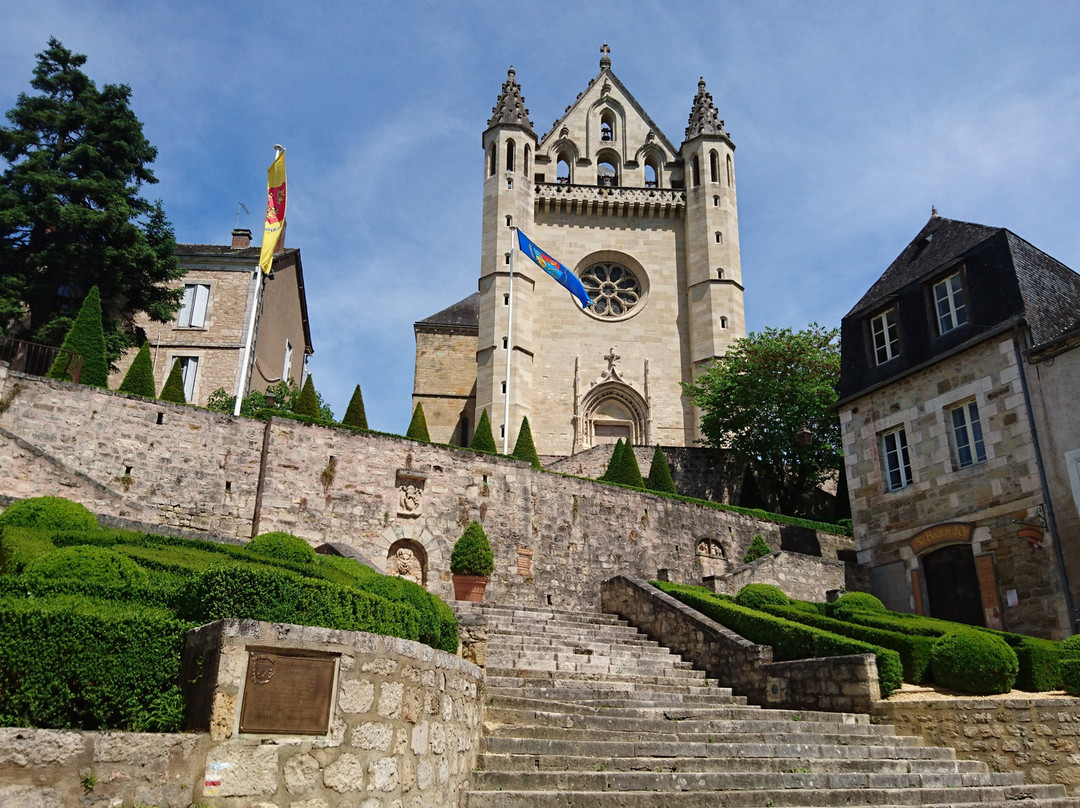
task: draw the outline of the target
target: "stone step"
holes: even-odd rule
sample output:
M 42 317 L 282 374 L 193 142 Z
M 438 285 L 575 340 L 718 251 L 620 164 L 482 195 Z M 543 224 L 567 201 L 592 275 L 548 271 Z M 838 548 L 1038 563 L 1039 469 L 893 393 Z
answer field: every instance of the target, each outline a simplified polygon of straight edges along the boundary
M 483 604 L 473 607 L 464 607 L 462 611 L 468 611 L 481 614 L 490 620 L 498 618 L 525 621 L 546 621 L 550 620 L 587 623 L 591 624 L 629 626 L 628 622 L 614 615 L 600 612 L 586 612 L 552 609 L 554 608 L 505 606 Z
M 732 772 L 742 771 L 769 772 L 900 773 L 948 774 L 955 773 L 980 773 L 989 770 L 982 761 L 949 759 L 820 759 L 807 757 L 736 758 L 678 757 L 665 758 L 649 757 L 595 757 L 496 753 L 488 752 L 479 756 L 478 769 L 486 771 L 594 771 L 705 772 L 715 771 Z
M 513 706 L 544 705 L 554 702 L 570 702 L 597 709 L 658 708 L 695 707 L 715 705 L 742 705 L 746 703 L 745 698 L 722 694 L 725 690 L 706 687 L 667 686 L 653 686 L 645 691 L 637 690 L 633 684 L 625 683 L 616 687 L 610 686 L 589 688 L 584 686 L 558 687 L 487 688 L 486 703 L 495 706 Z
M 577 684 L 588 682 L 615 684 L 684 686 L 708 687 L 712 681 L 706 678 L 702 671 L 671 671 L 666 675 L 655 673 L 637 673 L 614 671 L 567 670 L 559 671 L 548 671 L 544 670 L 497 668 L 488 668 L 486 680 L 489 687 L 516 687 L 543 686 L 558 683 L 572 683 Z
M 685 679 L 705 679 L 704 672 L 691 669 L 676 667 L 670 663 L 636 661 L 627 659 L 621 660 L 611 660 L 603 658 L 579 657 L 564 657 L 559 659 L 521 658 L 502 658 L 489 656 L 488 660 L 492 670 L 518 674 L 526 671 L 555 673 L 568 672 L 621 675 L 644 675 Z
M 523 740 L 595 743 L 655 744 L 660 743 L 683 744 L 727 742 L 746 744 L 781 744 L 909 746 L 918 746 L 920 739 L 916 736 L 897 736 L 893 734 L 864 732 L 856 734 L 850 731 L 856 728 L 833 725 L 833 731 L 823 731 L 794 729 L 785 725 L 696 731 L 642 732 L 575 727 L 571 728 L 547 726 L 520 726 L 489 724 L 485 722 L 484 735 L 486 739 L 509 738 Z M 759 722 L 738 722 L 745 725 Z

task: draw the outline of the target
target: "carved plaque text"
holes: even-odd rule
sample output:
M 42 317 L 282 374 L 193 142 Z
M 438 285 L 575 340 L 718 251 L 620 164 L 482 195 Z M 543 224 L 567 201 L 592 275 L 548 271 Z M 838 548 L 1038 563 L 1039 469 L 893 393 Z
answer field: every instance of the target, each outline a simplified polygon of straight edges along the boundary
M 249 649 L 243 701 L 241 709 L 240 733 L 302 734 L 322 735 L 328 733 L 337 655 L 303 651 L 284 653 L 278 651 Z

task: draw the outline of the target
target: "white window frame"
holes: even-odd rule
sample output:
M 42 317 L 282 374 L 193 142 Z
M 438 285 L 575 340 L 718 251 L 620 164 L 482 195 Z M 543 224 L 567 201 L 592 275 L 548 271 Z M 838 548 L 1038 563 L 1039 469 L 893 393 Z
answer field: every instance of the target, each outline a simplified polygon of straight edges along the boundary
M 181 305 L 178 316 L 178 328 L 205 328 L 207 310 L 210 292 L 210 284 L 194 283 L 196 284 L 185 284 Z
M 291 366 L 293 347 L 289 338 L 286 338 L 285 347 L 283 368 L 281 376 L 282 381 L 283 381 L 289 378 Z
M 880 365 L 898 356 L 900 352 L 899 337 L 897 318 L 897 308 L 893 306 L 871 318 L 870 325 L 875 364 Z
M 180 362 L 185 399 L 188 404 L 194 403 L 195 385 L 196 378 L 198 371 L 199 357 L 193 356 L 181 356 L 177 357 Z
M 910 454 L 904 427 L 899 427 L 882 433 L 880 437 L 883 477 L 885 490 L 889 492 L 900 490 L 912 484 L 913 480 L 911 471 Z
M 967 468 L 986 461 L 986 452 L 982 428 L 976 400 L 971 400 L 949 409 L 949 418 L 953 439 L 954 458 L 957 469 Z
M 932 285 L 932 294 L 939 334 L 944 335 L 968 323 L 968 318 L 964 293 L 964 283 L 961 272 L 957 272 Z

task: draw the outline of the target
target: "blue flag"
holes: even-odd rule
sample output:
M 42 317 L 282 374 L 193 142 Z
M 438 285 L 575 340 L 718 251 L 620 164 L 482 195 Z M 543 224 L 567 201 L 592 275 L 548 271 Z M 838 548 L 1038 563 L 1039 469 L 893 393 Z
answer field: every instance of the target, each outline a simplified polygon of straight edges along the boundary
M 583 308 L 589 307 L 592 303 L 587 291 L 578 277 L 558 261 L 547 254 L 536 245 L 519 229 L 517 232 L 520 250 L 581 302 Z

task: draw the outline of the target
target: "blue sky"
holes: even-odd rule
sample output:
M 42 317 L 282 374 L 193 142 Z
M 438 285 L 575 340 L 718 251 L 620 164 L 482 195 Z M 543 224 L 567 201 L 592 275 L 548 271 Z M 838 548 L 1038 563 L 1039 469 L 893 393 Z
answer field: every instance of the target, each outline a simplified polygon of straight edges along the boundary
M 85 69 L 97 82 L 130 84 L 135 110 L 159 153 L 154 168 L 160 182 L 146 193 L 162 199 L 180 242 L 227 244 L 239 201 L 253 213 L 240 219 L 260 237 L 266 173 L 276 142 L 286 145 L 290 188 L 287 243 L 302 250 L 315 351 L 311 364 L 317 386 L 340 418 L 355 384 L 361 384 L 372 428 L 403 433 L 409 420 L 415 322 L 475 291 L 479 264 L 483 159 L 481 136 L 509 66 L 514 64 L 537 134 L 544 133 L 599 69 L 600 45 L 609 43 L 614 71 L 673 142 L 681 142 L 699 76 L 704 77 L 735 143 L 743 278 L 748 327 L 835 325 L 924 224 L 934 204 L 943 216 L 1008 228 L 1073 268 L 1080 268 L 1080 63 L 1076 47 L 1080 2 L 618 2 L 539 3 L 451 2 L 105 2 L 101 0 L 0 0 L 0 107 L 9 110 L 28 85 L 36 57 L 51 35 L 89 59 Z

